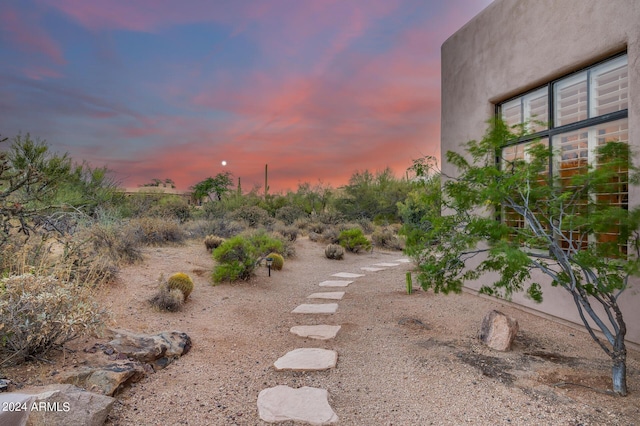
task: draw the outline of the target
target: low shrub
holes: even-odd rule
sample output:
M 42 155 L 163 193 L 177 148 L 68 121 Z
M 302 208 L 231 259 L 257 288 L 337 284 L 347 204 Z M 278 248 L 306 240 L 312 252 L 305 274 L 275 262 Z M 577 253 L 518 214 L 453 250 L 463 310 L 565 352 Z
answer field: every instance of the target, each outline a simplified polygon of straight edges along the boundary
M 282 270 L 284 263 L 284 259 L 280 254 L 276 253 L 271 253 L 266 256 L 266 257 L 272 259 L 272 263 L 271 268 L 275 270 Z
M 214 282 L 218 283 L 224 281 L 248 280 L 252 276 L 255 269 L 258 256 L 256 247 L 246 238 L 242 236 L 236 236 L 227 240 L 213 251 L 213 257 L 218 263 L 214 269 L 213 278 Z
M 342 260 L 344 256 L 344 250 L 342 246 L 335 244 L 329 244 L 325 249 L 325 256 L 329 259 L 338 260 Z
M 306 212 L 297 206 L 287 205 L 280 208 L 276 211 L 275 218 L 281 221 L 287 225 L 292 225 L 299 219 L 307 216 Z
M 310 241 L 315 242 L 319 242 L 322 237 L 321 235 L 315 232 L 310 232 L 308 236 Z
M 352 228 L 340 232 L 338 239 L 340 245 L 350 252 L 357 253 L 368 250 L 372 248 L 371 242 L 367 239 L 360 228 Z
M 275 232 L 279 233 L 281 235 L 286 239 L 291 242 L 295 242 L 297 238 L 299 233 L 299 229 L 294 226 L 289 226 L 281 225 L 275 227 Z
M 179 272 L 174 274 L 170 276 L 167 282 L 167 286 L 169 290 L 178 289 L 182 292 L 185 302 L 193 290 L 194 284 L 191 278 L 187 274 Z
M 182 243 L 186 236 L 183 230 L 177 221 L 161 218 L 146 217 L 144 218 L 134 219 L 130 221 L 131 231 L 138 235 L 140 243 L 146 245 L 161 245 L 171 243 Z
M 50 350 L 61 346 L 78 337 L 100 331 L 109 316 L 94 301 L 89 288 L 53 277 L 30 274 L 22 274 L 0 279 L 0 287 L 4 290 L 0 291 L 0 329 L 2 333 L 0 340 L 0 366 L 19 363 L 29 359 L 39 359 L 47 355 Z
M 204 244 L 207 250 L 210 252 L 221 245 L 225 240 L 224 238 L 216 236 L 217 235 L 208 235 L 204 240 Z
M 321 234 L 324 232 L 327 227 L 327 225 L 321 222 L 310 222 L 308 225 L 308 230 L 311 232 L 318 233 L 316 234 Z
M 383 227 L 385 228 L 380 228 L 374 231 L 371 237 L 373 243 L 378 247 L 394 250 L 403 250 L 404 246 L 404 242 L 391 227 Z
M 182 309 L 185 299 L 181 290 L 177 288 L 170 289 L 165 285 L 161 285 L 156 294 L 148 301 L 152 306 L 159 310 L 164 310 L 172 312 L 176 312 Z
M 235 220 L 241 220 L 247 223 L 249 227 L 256 228 L 262 225 L 267 225 L 272 224 L 273 220 L 265 209 L 257 206 L 243 206 L 238 209 L 231 213 L 230 212 L 230 217 Z
M 321 237 L 322 241 L 332 244 L 338 243 L 339 233 L 339 231 L 334 227 L 329 227 L 327 228 L 326 228 Z

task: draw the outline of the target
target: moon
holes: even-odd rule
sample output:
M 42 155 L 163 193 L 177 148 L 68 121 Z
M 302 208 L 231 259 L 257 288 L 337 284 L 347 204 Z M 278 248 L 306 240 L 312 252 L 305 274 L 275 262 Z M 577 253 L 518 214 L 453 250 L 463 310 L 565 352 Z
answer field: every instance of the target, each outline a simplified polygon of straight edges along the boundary
M 227 165 L 227 161 L 225 160 L 224 159 L 221 163 L 222 166 L 226 166 Z

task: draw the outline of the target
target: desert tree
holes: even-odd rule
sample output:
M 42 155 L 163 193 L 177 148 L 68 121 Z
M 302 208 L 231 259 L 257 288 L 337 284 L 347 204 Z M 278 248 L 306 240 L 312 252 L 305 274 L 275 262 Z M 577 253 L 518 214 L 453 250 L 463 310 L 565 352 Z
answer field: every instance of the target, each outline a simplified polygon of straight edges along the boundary
M 191 187 L 193 191 L 193 197 L 199 201 L 206 197 L 208 197 L 210 201 L 214 200 L 213 195 L 219 201 L 221 201 L 224 195 L 229 192 L 233 185 L 232 174 L 228 171 L 223 173 L 219 173 L 214 177 L 209 177 Z
M 509 299 L 514 292 L 523 292 L 536 302 L 542 302 L 543 282 L 535 279 L 546 276 L 551 286 L 566 290 L 590 336 L 612 360 L 612 390 L 619 395 L 627 395 L 626 372 L 625 322 L 618 302 L 629 285 L 629 278 L 639 273 L 639 210 L 629 208 L 624 193 L 629 183 L 637 183 L 637 170 L 632 164 L 629 146 L 621 141 L 605 141 L 590 154 L 596 160 L 589 164 L 581 158 L 557 160 L 563 153 L 553 151 L 546 142 L 537 141 L 508 147 L 508 141 L 518 141 L 525 133 L 526 125 L 511 128 L 501 121 L 491 122 L 483 140 L 467 142 L 465 155 L 449 151 L 445 157 L 459 172 L 454 176 L 443 176 L 441 200 L 442 214 L 433 216 L 422 237 L 415 239 L 406 248 L 418 265 L 418 279 L 423 288 L 445 293 L 459 292 L 466 281 L 481 280 L 480 292 Z M 424 173 L 435 164 L 424 159 L 414 164 L 414 172 Z

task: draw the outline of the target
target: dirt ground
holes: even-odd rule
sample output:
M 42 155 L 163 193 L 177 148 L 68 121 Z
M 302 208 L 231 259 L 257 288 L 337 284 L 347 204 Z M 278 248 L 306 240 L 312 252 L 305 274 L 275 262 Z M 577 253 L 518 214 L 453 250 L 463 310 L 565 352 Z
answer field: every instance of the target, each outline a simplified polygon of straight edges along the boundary
M 171 329 L 186 332 L 193 340 L 192 350 L 167 368 L 149 376 L 120 393 L 106 424 L 112 425 L 262 425 L 256 405 L 259 391 L 278 385 L 320 387 L 328 390 L 332 407 L 343 425 L 640 425 L 640 353 L 628 351 L 628 383 L 630 395 L 621 399 L 602 392 L 610 387 L 610 361 L 586 333 L 515 309 L 507 304 L 465 293 L 445 296 L 419 290 L 408 296 L 405 291 L 405 274 L 412 264 L 404 264 L 358 278 L 348 287 L 335 315 L 307 315 L 290 313 L 300 303 L 322 303 L 306 299 L 312 292 L 341 290 L 317 286 L 336 272 L 361 272 L 361 267 L 402 258 L 402 253 L 378 251 L 359 255 L 347 254 L 343 262 L 324 258 L 324 245 L 301 238 L 296 243 L 297 257 L 286 260 L 283 271 L 273 271 L 270 278 L 262 267 L 251 281 L 211 286 L 210 277 L 214 262 L 200 241 L 180 246 L 145 249 L 145 262 L 122 269 L 117 282 L 102 289 L 98 298 L 113 314 L 113 326 L 138 332 L 153 333 Z M 493 308 L 517 318 L 521 329 L 511 352 L 504 353 L 488 350 L 476 338 L 482 317 Z M 156 290 L 160 274 L 168 275 L 182 271 L 193 277 L 196 286 L 182 312 L 157 312 L 146 302 Z M 19 383 L 42 384 L 56 381 L 52 373 L 88 363 L 84 349 L 91 347 L 96 339 L 82 339 L 70 345 L 77 351 L 57 356 L 55 365 L 33 364 L 6 373 Z M 335 369 L 318 372 L 278 372 L 272 363 L 289 351 L 301 347 L 319 347 L 338 351 L 338 363 Z M 288 331 L 294 325 L 330 324 L 343 326 L 335 339 L 326 341 L 301 338 Z

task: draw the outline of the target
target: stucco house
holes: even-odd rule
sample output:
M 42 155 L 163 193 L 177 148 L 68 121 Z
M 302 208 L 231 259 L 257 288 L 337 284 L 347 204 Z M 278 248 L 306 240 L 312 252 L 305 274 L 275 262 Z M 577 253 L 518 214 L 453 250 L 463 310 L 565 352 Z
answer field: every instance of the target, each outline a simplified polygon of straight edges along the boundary
M 626 140 L 640 154 L 640 0 L 496 0 L 442 44 L 442 97 L 441 150 L 444 159 L 446 151 L 463 152 L 462 143 L 483 137 L 488 119 L 497 114 L 511 124 L 526 122 L 532 118 L 549 124 L 534 126 L 535 137 L 550 145 L 558 155 L 555 166 L 559 173 L 594 161 L 593 148 L 605 139 Z M 550 287 L 544 290 L 545 302 L 536 304 L 521 295 L 514 296 L 513 302 L 524 308 L 563 322 L 582 324 L 573 303 L 564 290 Z M 640 346 L 640 279 L 635 279 L 620 302 L 628 328 L 627 342 Z M 636 207 L 640 202 L 640 188 L 624 185 L 611 201 Z M 525 141 L 504 148 L 503 156 L 521 155 Z M 443 159 L 442 172 L 448 175 L 455 175 L 456 169 Z M 477 283 L 468 283 L 468 289 L 480 288 Z

